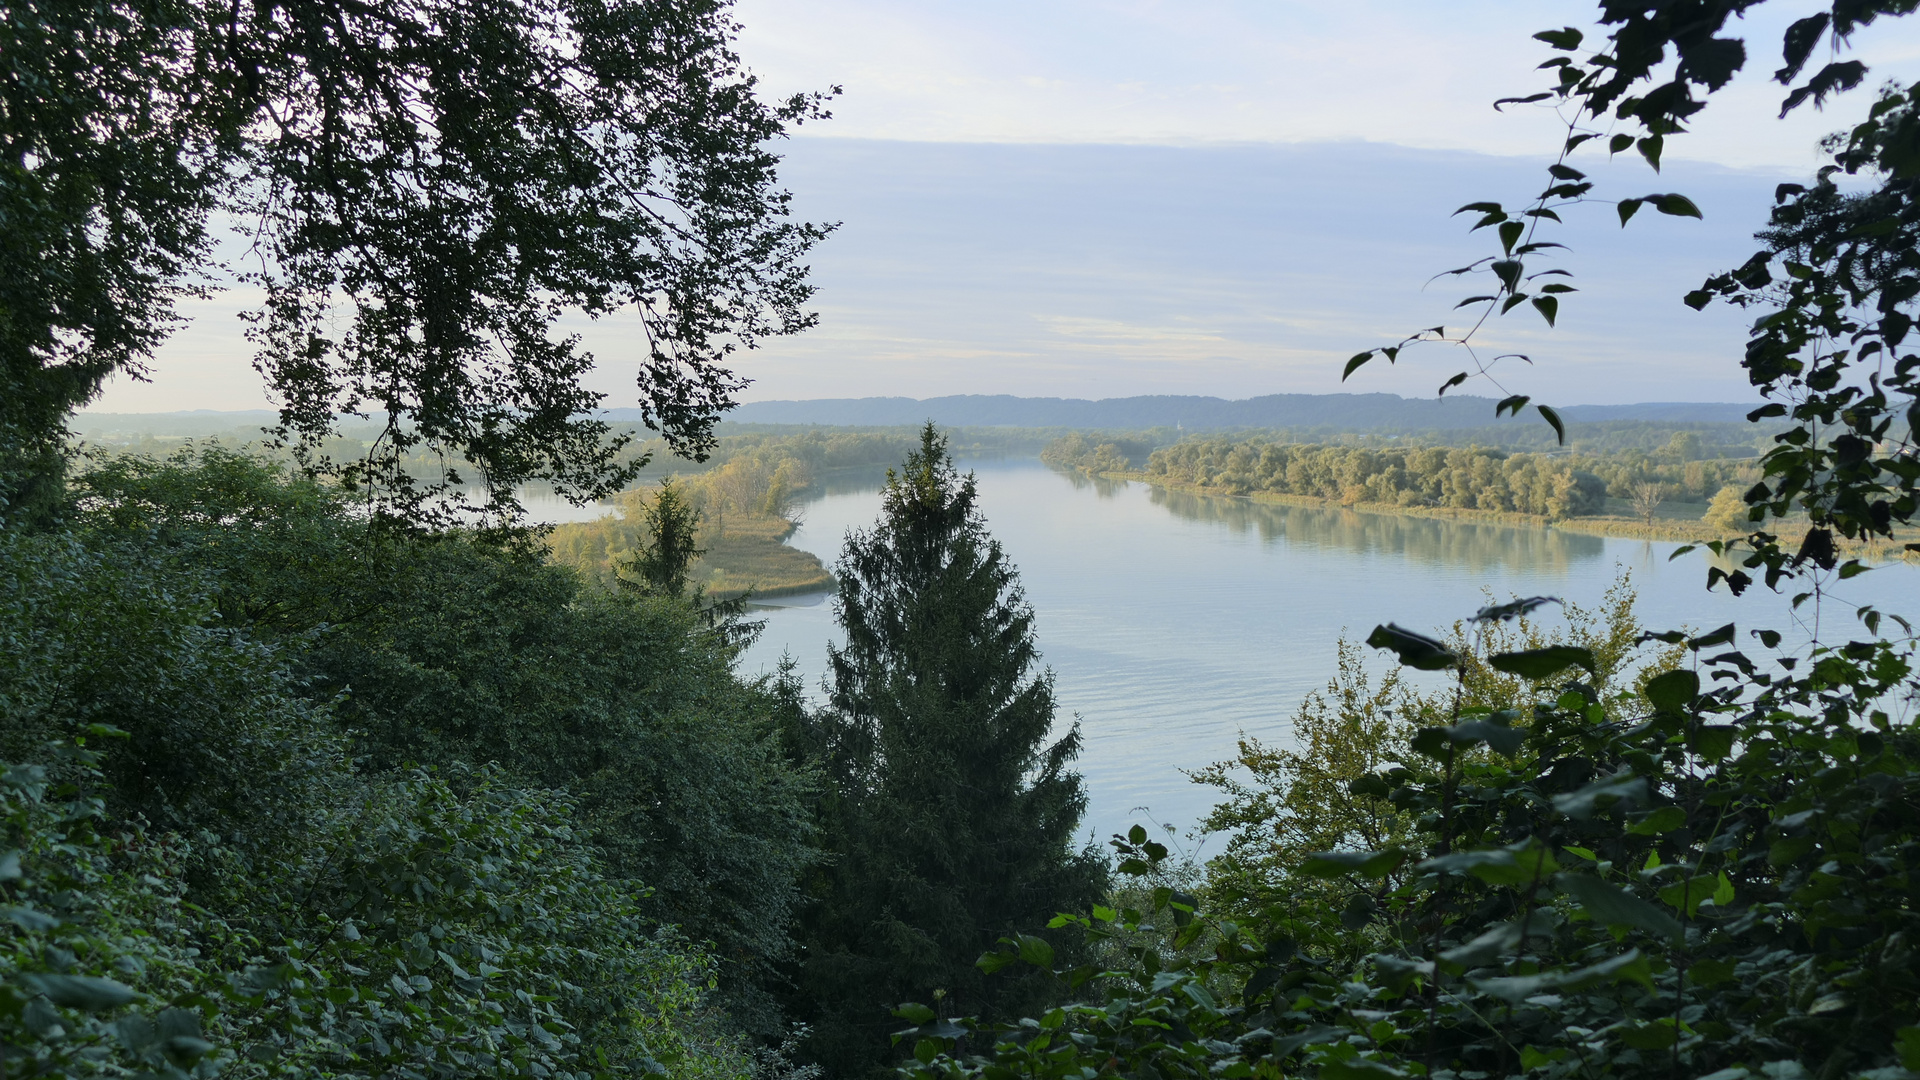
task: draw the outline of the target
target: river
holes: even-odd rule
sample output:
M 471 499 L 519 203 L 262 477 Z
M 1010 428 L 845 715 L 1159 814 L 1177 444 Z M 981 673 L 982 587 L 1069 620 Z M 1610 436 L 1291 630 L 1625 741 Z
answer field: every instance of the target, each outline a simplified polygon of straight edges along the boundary
M 1026 460 L 962 462 L 977 475 L 980 505 L 990 529 L 1020 570 L 1046 664 L 1055 672 L 1062 723 L 1078 717 L 1086 744 L 1078 763 L 1091 793 L 1087 828 L 1099 841 L 1135 821 L 1169 824 L 1185 836 L 1215 801 L 1215 790 L 1190 783 L 1183 772 L 1231 756 L 1242 730 L 1269 742 L 1287 739 L 1288 720 L 1307 693 L 1326 685 L 1340 636 L 1363 637 L 1381 621 L 1437 631 L 1495 598 L 1545 594 L 1593 607 L 1620 572 L 1630 573 L 1645 626 L 1707 629 L 1729 623 L 1791 629 L 1786 601 L 1757 588 L 1742 598 L 1704 591 L 1704 553 L 1668 560 L 1677 544 L 1180 494 L 1145 485 L 1091 480 Z M 742 675 L 773 671 L 784 653 L 791 656 L 816 697 L 836 628 L 827 596 L 778 600 L 758 611 L 766 629 L 739 661 Z M 790 542 L 832 563 L 848 530 L 869 526 L 879 513 L 879 474 L 831 478 L 805 506 L 803 523 Z M 1920 614 L 1920 568 L 1894 564 L 1843 585 L 1887 610 Z M 1828 637 L 1856 630 L 1839 605 L 1827 604 Z M 1371 652 L 1376 669 L 1385 669 L 1387 654 Z M 1207 854 L 1199 841 L 1185 840 L 1190 853 Z

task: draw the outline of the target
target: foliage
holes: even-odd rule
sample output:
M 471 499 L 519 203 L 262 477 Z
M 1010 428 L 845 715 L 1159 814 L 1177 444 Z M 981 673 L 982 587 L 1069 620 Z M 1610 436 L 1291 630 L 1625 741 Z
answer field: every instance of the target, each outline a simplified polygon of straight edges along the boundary
M 1383 849 L 1409 840 L 1412 821 L 1386 799 L 1352 789 L 1353 780 L 1389 769 L 1407 756 L 1406 743 L 1418 718 L 1432 706 L 1392 671 L 1375 683 L 1365 671 L 1357 644 L 1342 638 L 1338 646 L 1337 668 L 1324 693 L 1309 694 L 1296 712 L 1286 744 L 1273 745 L 1242 732 L 1235 758 L 1196 770 L 1193 780 L 1219 790 L 1223 799 L 1199 824 L 1204 832 L 1226 834 L 1227 850 L 1209 861 L 1201 891 L 1209 910 L 1230 918 L 1255 914 L 1277 904 L 1288 908 L 1328 892 L 1318 882 L 1290 872 L 1306 854 L 1339 848 Z
M 1386 801 L 1412 821 L 1412 836 L 1395 845 L 1302 854 L 1283 869 L 1291 877 L 1343 883 L 1367 904 L 1296 903 L 1217 922 L 1162 891 L 1144 908 L 1060 916 L 1100 936 L 1135 935 L 1150 922 L 1178 927 L 1173 944 L 1214 941 L 1205 955 L 1142 946 L 1121 969 L 1061 968 L 1013 938 L 988 963 L 1051 967 L 1080 1003 L 1013 1026 L 944 1022 L 922 1007 L 902 1008 L 921 1076 L 1272 1076 L 1301 1072 L 1326 1078 L 1645 1075 L 1898 1080 L 1920 1074 L 1914 884 L 1920 853 L 1920 750 L 1911 709 L 1915 639 L 1881 639 L 1879 613 L 1862 608 L 1866 640 L 1813 639 L 1794 648 L 1778 632 L 1756 629 L 1757 660 L 1731 624 L 1703 634 L 1660 633 L 1689 662 L 1609 690 L 1603 651 L 1591 643 L 1504 642 L 1483 660 L 1458 634 L 1449 643 L 1388 623 L 1367 639 L 1413 668 L 1454 673 L 1452 707 L 1414 730 L 1394 764 L 1350 781 L 1353 795 Z M 1756 321 L 1745 364 L 1757 387 L 1788 399 L 1753 415 L 1792 418 L 1743 502 L 1750 507 L 1747 569 L 1813 579 L 1798 603 L 1863 567 L 1834 558 L 1832 536 L 1882 536 L 1911 516 L 1916 477 L 1903 445 L 1884 447 L 1895 418 L 1888 391 L 1910 395 L 1911 363 L 1893 354 L 1907 329 L 1901 189 L 1913 134 L 1906 93 L 1889 90 L 1866 123 L 1835 144 L 1842 167 L 1879 168 L 1882 190 L 1843 198 L 1828 184 L 1782 187 L 1766 253 L 1689 300 L 1702 305 L 1715 293 L 1772 309 Z M 1594 187 L 1564 156 L 1605 132 L 1580 129 L 1584 117 L 1639 122 L 1644 135 L 1613 134 L 1612 150 L 1638 149 L 1656 168 L 1665 143 L 1746 60 L 1742 42 L 1718 36 L 1727 19 L 1756 3 L 1602 4 L 1612 48 L 1584 62 L 1555 58 L 1557 89 L 1525 99 L 1562 101 L 1574 118 L 1553 183 L 1531 209 L 1515 214 L 1494 203 L 1467 206 L 1500 235 L 1501 253 L 1461 270 L 1498 278 L 1475 326 L 1452 337 L 1439 330 L 1353 357 L 1346 372 L 1423 338 L 1468 345 L 1489 316 L 1529 304 L 1551 323 L 1567 286 L 1527 264 L 1546 254 L 1533 229 Z M 1779 81 L 1792 85 L 1819 43 L 1913 5 L 1863 3 L 1803 17 L 1788 30 Z M 1791 92 L 1785 110 L 1859 84 L 1864 66 L 1836 59 Z M 1798 508 L 1814 522 L 1799 553 L 1787 554 L 1764 526 Z M 1618 202 L 1623 224 L 1642 206 L 1697 217 L 1691 202 L 1671 192 Z M 1148 872 L 1164 854 L 1137 832 L 1119 842 L 1128 872 Z M 1503 623 L 1540 603 L 1536 598 L 1485 608 L 1476 621 Z M 1493 694 L 1475 693 L 1476 664 L 1513 677 Z M 1576 51 L 1582 35 L 1570 29 L 1536 35 L 1558 51 Z M 1709 574 L 1741 590 L 1750 578 L 1717 564 Z M 1496 410 L 1518 412 L 1530 399 L 1511 394 Z M 1776 258 L 1788 281 L 1768 293 Z M 1671 79 L 1636 96 L 1641 79 Z
M 217 618 L 205 563 L 102 530 L 79 534 L 0 532 L 0 639 L 8 644 L 0 674 L 0 732 L 11 760 L 0 786 L 0 1046 L 34 1060 L 35 1075 L 114 1075 L 117 1068 L 160 1075 L 465 1075 L 475 1068 L 515 1075 L 638 1073 L 669 1060 L 688 1075 L 744 1075 L 747 1061 L 712 1004 L 714 961 L 661 925 L 631 882 L 610 878 L 595 846 L 573 832 L 566 798 L 511 785 L 498 773 L 450 764 L 444 776 L 365 774 L 349 762 L 328 693 L 313 694 L 290 668 L 302 639 L 262 640 Z M 234 551 L 269 556 L 234 529 Z
M 554 561 L 577 570 L 588 581 L 604 585 L 636 585 L 667 567 L 650 554 L 664 537 L 688 559 L 679 589 L 692 588 L 710 596 L 735 599 L 749 590 L 761 595 L 824 590 L 832 581 L 818 557 L 782 543 L 799 522 L 798 498 L 814 483 L 808 465 L 788 453 L 784 441 L 741 446 L 731 440 L 723 445 L 724 461 L 705 471 L 663 481 L 659 487 L 634 489 L 617 497 L 619 512 L 591 521 L 556 526 L 547 537 Z M 669 487 L 672 492 L 670 517 L 660 518 Z
M 129 745 L 102 765 L 112 785 L 103 797 L 116 818 L 140 817 L 162 830 L 213 835 L 244 858 L 276 859 L 310 822 L 314 805 L 325 798 L 326 777 L 344 766 L 345 752 L 314 702 L 302 696 L 283 656 L 220 619 L 205 579 L 175 571 L 124 545 L 90 545 L 67 533 L 30 534 L 0 529 L 0 757 L 0 761 L 39 762 L 47 745 L 65 742 L 102 723 L 125 731 Z
M 1247 1075 L 1299 1068 L 1327 1077 L 1485 1074 L 1579 1076 L 1658 1069 L 1687 1075 L 1906 1076 L 1920 1042 L 1910 1007 L 1917 994 L 1910 894 L 1920 848 L 1920 776 L 1912 725 L 1882 711 L 1881 702 L 1912 675 L 1910 647 L 1870 642 L 1815 650 L 1805 675 L 1789 655 L 1778 671 L 1704 683 L 1701 675 L 1738 674 L 1752 662 L 1739 653 L 1700 657 L 1732 636 L 1725 630 L 1682 641 L 1699 660 L 1647 682 L 1643 698 L 1567 681 L 1557 694 L 1543 679 L 1528 709 L 1466 707 L 1415 733 L 1402 763 L 1352 782 L 1354 792 L 1386 800 L 1413 819 L 1418 838 L 1407 845 L 1306 856 L 1292 872 L 1366 887 L 1388 877 L 1381 900 L 1363 914 L 1379 944 L 1358 957 L 1313 947 L 1357 922 L 1354 909 L 1306 906 L 1208 926 L 1219 942 L 1210 956 L 1189 961 L 1142 953 L 1129 971 L 1057 970 L 1082 1003 L 1030 1026 L 933 1025 L 909 1010 L 924 1075 L 1072 1075 L 1082 1067 L 1152 1068 L 1162 1075 Z M 1100 935 L 1156 919 L 1205 924 L 1164 897 L 1152 912 L 1096 910 L 1082 925 Z M 1545 661 L 1536 650 L 1494 654 L 1491 664 L 1543 672 L 1592 662 L 1576 650 Z M 977 1029 L 967 1051 L 951 1057 L 956 1037 Z
M 0 448 L 51 449 L 67 413 L 90 399 L 112 372 L 143 373 L 143 361 L 176 324 L 171 302 L 188 289 L 187 274 L 208 255 L 204 223 L 218 195 L 220 148 L 209 132 L 221 109 L 201 98 L 193 60 L 205 10 L 168 0 L 103 5 L 30 1 L 11 5 L 0 25 L 0 55 L 6 56 L 10 77 L 0 81 L 0 139 L 7 147 L 0 173 L 0 301 Z
M 114 841 L 102 801 L 71 782 L 51 783 L 45 766 L 17 764 L 0 771 L 0 930 L 0 1067 L 9 1075 L 76 1076 L 145 1074 L 173 1078 L 213 1076 L 232 1054 L 205 1039 L 204 1019 L 216 1006 L 203 992 L 215 988 L 193 946 L 191 910 L 183 908 L 177 870 L 179 840 L 132 833 Z M 90 771 L 99 758 L 85 743 L 113 738 L 113 729 L 100 727 L 57 749 L 63 771 Z
M 936 994 L 946 1009 L 1010 1016 L 1038 1000 L 1032 980 L 986 980 L 973 964 L 981 949 L 1003 933 L 1040 931 L 1055 910 L 1084 905 L 1099 895 L 1105 875 L 1099 861 L 1070 847 L 1086 801 L 1080 779 L 1068 766 L 1080 747 L 1077 727 L 1049 742 L 1055 716 L 1051 673 L 1040 672 L 1030 609 L 1004 551 L 985 531 L 971 478 L 957 475 L 941 437 L 929 425 L 901 470 L 889 475 L 876 527 L 850 536 L 839 569 L 838 615 L 847 643 L 830 651 L 830 703 L 797 734 L 825 764 L 835 795 L 823 808 L 827 845 L 836 859 L 819 877 L 803 932 L 804 953 L 794 996 L 814 1029 L 809 1048 L 834 1076 L 869 1074 L 887 1058 L 887 1009 L 906 996 Z
M 300 890 L 299 924 L 273 927 L 286 937 L 252 954 L 237 987 L 245 997 L 231 1024 L 235 1040 L 285 1072 L 551 1075 L 554 1071 L 735 1077 L 745 1071 L 740 1053 L 715 1033 L 704 999 L 712 986 L 709 960 L 686 948 L 671 931 L 654 932 L 626 886 L 608 880 L 568 825 L 565 799 L 512 789 L 487 771 L 462 777 L 458 787 L 427 775 L 376 786 L 359 805 L 345 807 L 315 840 L 316 852 L 285 885 Z
M 1713 537 L 1717 539 L 1745 533 L 1748 520 L 1748 512 L 1742 492 L 1738 487 L 1730 485 L 1721 489 L 1712 499 L 1702 519 Z
M 670 481 L 663 482 L 647 509 L 644 517 L 645 537 L 627 565 L 634 575 L 638 587 L 676 598 L 686 595 L 689 567 L 704 551 L 695 546 L 698 514 Z
M 591 415 L 604 396 L 579 384 L 595 360 L 556 327 L 564 312 L 635 317 L 646 341 L 639 383 L 644 417 L 677 449 L 698 455 L 741 382 L 725 365 L 736 349 L 811 325 L 802 258 L 827 229 L 791 221 L 768 143 L 824 110 L 821 94 L 765 104 L 731 47 L 738 30 L 722 0 L 444 3 L 219 4 L 198 0 L 34 1 L 10 8 L 0 39 L 12 73 L 4 92 L 6 254 L 1 428 L 10 444 L 44 445 L 113 372 L 136 374 L 173 322 L 169 301 L 211 272 L 209 220 L 231 223 L 249 254 L 237 277 L 265 297 L 250 327 L 259 367 L 282 402 L 280 435 L 298 444 L 307 463 L 416 516 L 436 513 L 429 495 L 471 476 L 487 483 L 493 509 L 511 509 L 514 487 L 536 477 L 583 498 L 613 492 L 632 474 L 607 423 Z M 378 416 L 382 434 L 358 460 L 335 460 L 325 447 L 341 416 Z M 418 449 L 438 459 L 439 482 L 422 491 L 401 462 Z
M 1737 591 L 1758 571 L 1771 588 L 1790 576 L 1834 570 L 1833 535 L 1855 540 L 1890 537 L 1897 525 L 1911 524 L 1920 505 L 1920 465 L 1914 461 L 1913 421 L 1920 406 L 1919 355 L 1904 352 L 1920 287 L 1913 255 L 1916 183 L 1920 183 L 1916 88 L 1885 90 L 1865 121 L 1827 143 L 1833 157 L 1813 185 L 1781 185 L 1760 252 L 1737 270 L 1717 276 L 1686 299 L 1697 308 L 1718 297 L 1742 307 L 1765 310 L 1754 324 L 1743 363 L 1752 384 L 1773 400 L 1754 416 L 1785 416 L 1793 423 L 1763 459 L 1764 479 L 1745 492 L 1750 509 L 1745 568 L 1725 575 Z M 1798 509 L 1814 523 L 1796 552 L 1790 551 L 1764 523 Z M 1867 192 L 1842 194 L 1832 176 L 1865 172 L 1879 183 Z M 1850 561 L 1840 575 L 1858 570 Z
M 1374 681 L 1356 644 L 1343 638 L 1337 646 L 1337 669 L 1323 693 L 1310 694 L 1295 713 L 1288 743 L 1273 745 L 1242 733 L 1236 758 L 1194 772 L 1195 781 L 1218 789 L 1225 797 L 1200 824 L 1205 831 L 1226 834 L 1227 850 L 1210 861 L 1200 893 L 1213 914 L 1232 919 L 1255 918 L 1277 904 L 1293 911 L 1304 904 L 1325 904 L 1363 926 L 1366 920 L 1348 910 L 1353 904 L 1369 911 L 1379 892 L 1303 875 L 1298 869 L 1312 853 L 1340 849 L 1382 850 L 1413 840 L 1413 819 L 1361 780 L 1405 766 L 1416 757 L 1409 743 L 1419 726 L 1443 722 L 1456 708 L 1496 708 L 1534 692 L 1530 678 L 1490 664 L 1490 656 L 1513 652 L 1543 655 L 1570 647 L 1593 664 L 1583 678 L 1597 693 L 1630 692 L 1683 659 L 1673 645 L 1649 648 L 1634 610 L 1636 594 L 1624 572 L 1594 610 L 1566 602 L 1564 622 L 1549 622 L 1539 615 L 1547 600 L 1518 601 L 1512 619 L 1456 623 L 1444 648 L 1460 665 L 1455 686 L 1422 691 L 1391 670 Z
M 173 595 L 169 617 L 189 624 L 178 633 L 225 643 L 244 631 L 281 649 L 274 703 L 296 713 L 294 748 L 346 734 L 368 768 L 501 764 L 515 782 L 570 792 L 581 829 L 612 876 L 648 883 L 643 911 L 716 948 L 730 1005 L 756 1024 L 773 1024 L 762 984 L 788 949 L 800 875 L 817 857 L 806 802 L 813 780 L 783 759 L 774 727 L 773 692 L 733 678 L 731 634 L 683 599 L 589 591 L 522 537 L 463 533 L 416 536 L 353 513 L 338 494 L 241 455 L 212 450 L 159 462 L 121 457 L 82 477 L 82 523 L 102 548 L 142 565 L 169 564 L 173 581 L 203 581 L 206 601 Z M 274 747 L 260 718 L 228 705 L 217 717 L 182 709 L 161 714 L 179 743 L 128 759 L 176 763 L 222 799 L 283 799 L 283 808 L 255 822 L 298 821 L 312 799 L 296 776 L 260 787 L 210 765 L 224 755 L 262 755 Z M 75 626 L 115 628 L 97 662 L 143 667 L 137 678 L 111 666 L 98 691 L 112 704 L 128 693 L 153 694 L 149 667 L 166 671 L 167 647 L 129 639 L 137 620 L 84 611 Z M 115 604 L 139 598 L 123 583 L 87 576 Z M 86 671 L 72 659 L 55 658 L 31 670 Z M 123 789 L 159 797 L 169 789 L 151 781 Z M 197 625 L 210 608 L 224 631 Z M 255 640 L 242 653 L 267 658 L 266 646 Z M 199 675 L 201 695 L 222 684 Z M 253 724 L 218 740 L 203 736 Z M 284 775 L 259 762 L 259 776 Z
M 1129 471 L 1136 460 L 1145 460 L 1152 451 L 1152 446 L 1138 440 L 1110 441 L 1095 442 L 1080 433 L 1076 432 L 1046 444 L 1040 455 L 1043 462 L 1058 467 L 1073 468 L 1096 475 L 1108 472 Z
M 1596 512 L 1604 503 L 1603 483 L 1564 459 L 1475 448 L 1384 449 L 1208 441 L 1181 443 L 1154 451 L 1146 466 L 1146 475 L 1241 493 L 1260 491 L 1322 497 L 1345 503 L 1376 502 L 1404 506 L 1434 506 L 1522 512 L 1559 519 Z
M 9 766 L 0 782 L 8 849 L 1 890 L 9 904 L 0 961 L 0 1053 L 43 1076 L 113 1075 L 116 1068 L 158 1076 L 467 1075 L 636 1074 L 674 1068 L 679 1076 L 742 1076 L 745 1056 L 714 1027 L 704 999 L 710 983 L 706 960 L 667 933 L 650 931 L 625 891 L 603 877 L 566 826 L 564 801 L 501 787 L 490 775 L 471 776 L 461 791 L 429 777 L 370 786 L 307 838 L 314 848 L 245 884 L 252 894 L 219 915 L 197 904 L 176 872 L 187 842 L 176 835 L 113 830 L 102 801 L 71 781 L 54 789 L 40 766 Z M 71 744 L 58 755 L 81 780 L 98 782 L 98 753 Z

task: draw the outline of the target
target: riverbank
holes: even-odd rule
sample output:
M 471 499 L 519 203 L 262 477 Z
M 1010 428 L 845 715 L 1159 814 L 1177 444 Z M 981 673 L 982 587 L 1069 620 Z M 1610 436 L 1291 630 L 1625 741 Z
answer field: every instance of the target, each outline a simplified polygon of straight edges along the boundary
M 796 527 L 793 521 L 777 517 L 733 518 L 729 517 L 719 535 L 702 536 L 707 548 L 691 569 L 691 581 L 704 586 L 709 597 L 727 599 L 746 594 L 768 598 L 824 591 L 833 588 L 836 580 L 816 555 L 790 546 L 786 541 Z
M 792 518 L 770 513 L 735 513 L 704 514 L 695 542 L 702 551 L 688 569 L 689 584 L 702 587 L 711 599 L 730 599 L 748 593 L 765 598 L 831 590 L 836 581 L 818 556 L 785 543 L 798 525 Z M 618 567 L 633 557 L 645 534 L 644 510 L 652 488 L 623 494 L 619 499 L 620 513 L 585 522 L 564 523 L 556 526 L 546 536 L 551 560 L 571 567 L 587 579 L 610 587 L 619 575 Z
M 1220 487 L 1174 482 L 1163 475 L 1119 470 L 1090 473 L 1103 479 L 1138 482 L 1171 491 L 1221 498 L 1234 498 L 1273 505 L 1346 509 L 1364 513 L 1450 520 L 1469 523 L 1543 529 L 1595 536 L 1697 544 L 1714 538 L 1698 516 L 1676 516 L 1670 512 L 1651 520 L 1612 514 L 1587 515 L 1556 520 L 1537 514 L 1449 507 L 1407 506 L 1384 502 L 1335 500 L 1320 497 L 1266 492 L 1239 492 Z M 1842 541 L 1838 546 L 1843 555 L 1861 557 L 1871 562 L 1920 562 L 1920 558 L 1900 547 L 1903 542 L 1920 542 L 1920 529 L 1894 543 L 1857 544 Z M 1797 543 L 1807 530 L 1807 523 L 1790 521 L 1776 525 L 1778 535 Z

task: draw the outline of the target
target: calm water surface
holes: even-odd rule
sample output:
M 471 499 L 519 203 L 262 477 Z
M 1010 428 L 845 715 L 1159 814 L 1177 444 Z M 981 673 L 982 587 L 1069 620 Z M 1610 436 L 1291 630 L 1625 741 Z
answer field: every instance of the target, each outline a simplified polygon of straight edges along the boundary
M 1649 627 L 1788 626 L 1785 602 L 1770 595 L 1735 598 L 1705 591 L 1703 555 L 1668 562 L 1672 544 L 1185 495 L 1141 485 L 1087 480 L 1026 461 L 965 463 L 978 477 L 981 506 L 991 530 L 1021 571 L 1045 660 L 1055 672 L 1063 722 L 1077 714 L 1086 744 L 1079 763 L 1091 793 L 1088 827 L 1099 840 L 1137 820 L 1191 828 L 1213 803 L 1213 790 L 1192 784 L 1182 772 L 1231 756 L 1240 731 L 1274 742 L 1286 739 L 1288 719 L 1306 694 L 1326 684 L 1340 636 L 1364 637 L 1377 622 L 1394 621 L 1422 631 L 1443 628 L 1497 596 L 1548 594 L 1591 606 L 1624 569 L 1639 592 L 1641 620 Z M 740 661 L 743 675 L 770 672 L 789 654 L 816 695 L 836 629 L 826 596 L 790 598 L 762 611 L 767 629 Z M 806 507 L 804 524 L 790 542 L 832 563 L 848 530 L 870 526 L 879 512 L 878 475 L 835 479 Z M 1920 613 L 1920 567 L 1885 567 L 1846 584 L 1887 610 Z

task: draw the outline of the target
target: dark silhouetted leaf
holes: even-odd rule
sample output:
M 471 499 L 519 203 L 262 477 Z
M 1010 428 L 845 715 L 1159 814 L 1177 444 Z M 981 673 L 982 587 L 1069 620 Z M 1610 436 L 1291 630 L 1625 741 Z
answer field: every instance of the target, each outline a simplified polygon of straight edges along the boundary
M 85 1011 L 104 1011 L 130 1003 L 137 995 L 133 989 L 112 979 L 84 976 L 28 973 L 19 976 L 20 980 L 36 993 L 44 995 L 55 1004 Z
M 1365 878 L 1378 878 L 1390 873 L 1404 863 L 1409 853 L 1397 847 L 1379 851 L 1342 851 L 1318 853 L 1307 855 L 1298 870 L 1305 875 L 1318 878 L 1336 878 L 1353 875 Z
M 1488 664 L 1498 670 L 1533 680 L 1545 679 L 1571 666 L 1578 666 L 1590 673 L 1596 673 L 1596 660 L 1591 649 L 1580 646 L 1558 645 L 1535 649 L 1495 654 L 1488 657 Z
M 1441 670 L 1457 666 L 1460 657 L 1439 641 L 1390 623 L 1377 626 L 1367 639 L 1367 645 L 1394 652 L 1401 663 L 1420 670 Z

